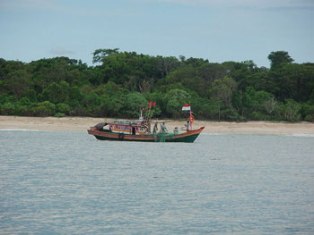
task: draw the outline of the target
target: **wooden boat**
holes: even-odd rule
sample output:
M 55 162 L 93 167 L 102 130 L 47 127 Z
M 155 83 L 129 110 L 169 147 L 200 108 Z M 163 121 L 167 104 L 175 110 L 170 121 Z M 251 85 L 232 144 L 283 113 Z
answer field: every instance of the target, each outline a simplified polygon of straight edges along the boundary
M 91 127 L 88 131 L 89 134 L 94 135 L 97 139 L 102 140 L 107 140 L 126 141 L 130 141 L 153 142 L 180 142 L 193 143 L 202 131 L 204 127 L 199 128 L 199 129 L 187 131 L 185 132 L 176 134 L 172 133 L 167 133 L 145 134 L 125 134 L 124 132 L 118 133 L 112 132 L 105 130 L 100 130 L 95 127 Z
M 153 131 L 151 131 L 151 125 L 149 117 L 144 119 L 141 112 L 139 120 L 133 121 L 124 120 L 120 121 L 116 121 L 112 123 L 99 123 L 88 130 L 88 134 L 95 136 L 99 140 L 126 141 L 154 142 L 178 142 L 193 143 L 205 127 L 200 127 L 199 129 L 193 130 L 191 124 L 194 119 L 191 111 L 190 116 L 185 127 L 183 131 L 176 127 L 173 132 L 168 132 L 164 122 L 155 122 L 154 124 Z M 161 127 L 158 130 L 158 124 Z

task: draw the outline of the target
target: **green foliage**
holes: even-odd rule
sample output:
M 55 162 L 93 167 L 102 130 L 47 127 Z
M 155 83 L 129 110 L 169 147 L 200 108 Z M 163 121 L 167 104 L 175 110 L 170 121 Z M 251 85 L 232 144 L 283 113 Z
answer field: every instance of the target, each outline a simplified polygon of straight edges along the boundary
M 203 110 L 203 116 L 206 118 L 216 120 L 220 120 L 222 119 L 221 114 L 221 108 L 222 104 L 218 101 L 212 100 L 208 100 L 210 101 L 206 102 L 201 110 Z
M 125 103 L 123 108 L 123 112 L 126 116 L 134 118 L 139 117 L 139 110 L 147 107 L 147 101 L 145 97 L 141 94 L 137 92 L 133 92 L 128 94 L 127 93 Z
M 242 97 L 242 105 L 245 113 L 248 118 L 255 120 L 266 120 L 271 119 L 278 106 L 278 102 L 275 99 L 273 95 L 265 91 L 257 91 L 253 88 L 252 87 L 248 87 Z
M 202 96 L 206 96 L 207 92 L 207 82 L 203 79 L 201 78 L 197 69 L 191 65 L 186 65 L 188 66 L 183 66 L 175 70 L 166 77 L 165 81 L 166 85 L 173 84 L 182 84 L 182 86 L 196 92 Z
M 291 99 L 289 99 L 284 102 L 285 103 L 280 104 L 279 109 L 279 111 L 280 119 L 283 120 L 287 121 L 292 122 L 300 121 L 301 117 L 300 113 L 301 107 L 301 105 L 295 101 Z
M 100 62 L 104 63 L 105 62 L 105 58 L 110 55 L 118 53 L 119 49 L 117 48 L 113 49 L 98 49 L 94 51 L 93 56 L 93 63 L 102 63 Z
M 253 61 L 236 62 L 230 61 L 222 63 L 209 63 L 206 59 L 196 58 L 154 56 L 139 54 L 135 52 L 122 52 L 116 49 L 98 49 L 93 52 L 93 60 L 96 66 L 88 66 L 79 60 L 62 57 L 43 59 L 29 63 L 0 59 L 0 115 L 55 116 L 61 117 L 67 115 L 121 117 L 133 118 L 138 116 L 140 107 L 147 107 L 147 100 L 153 100 L 158 104 L 153 110 L 153 115 L 165 118 L 182 118 L 181 106 L 185 103 L 190 103 L 197 119 L 228 120 L 255 120 L 314 121 L 314 63 L 296 64 L 286 51 L 275 51 L 270 53 L 268 57 L 271 63 L 271 68 L 257 67 Z
M 67 102 L 69 98 L 70 91 L 70 87 L 68 83 L 66 81 L 62 81 L 59 83 L 52 82 L 47 88 L 45 88 L 42 94 L 42 100 L 48 100 L 53 103 L 57 104 L 58 103 Z
M 55 113 L 56 107 L 57 106 L 52 103 L 48 101 L 45 101 L 38 103 L 33 107 L 32 111 L 35 116 L 53 116 Z
M 59 115 L 61 114 L 65 115 L 69 115 L 70 111 L 71 111 L 71 109 L 69 105 L 64 103 L 58 103 L 56 106 L 56 111 Z
M 234 93 L 237 89 L 237 84 L 235 80 L 230 77 L 227 76 L 223 78 L 218 80 L 215 80 L 212 84 L 209 89 L 209 94 L 210 98 L 217 101 L 217 102 L 221 102 L 224 106 L 225 107 L 231 108 L 232 106 L 232 98 Z
M 307 103 L 302 104 L 301 113 L 302 116 L 305 121 L 314 122 L 314 104 L 309 102 Z
M 191 99 L 191 96 L 187 91 L 179 89 L 173 89 L 169 91 L 165 95 L 166 111 L 171 117 L 178 118 L 179 116 L 180 118 L 182 105 L 186 103 L 190 103 Z
M 282 51 L 278 51 L 274 52 L 271 52 L 268 57 L 268 58 L 271 62 L 271 68 L 274 69 L 278 69 L 279 67 L 293 62 L 293 59 L 289 56 L 288 52 Z
M 16 108 L 15 103 L 10 102 L 6 102 L 4 103 L 0 106 L 0 110 L 2 115 L 15 115 L 16 113 Z
M 125 115 L 123 112 L 123 108 L 126 100 L 126 96 L 128 92 L 120 85 L 116 84 L 113 82 L 109 82 L 104 85 L 98 86 L 95 90 L 96 94 L 99 96 L 100 100 L 99 99 L 100 104 L 93 103 L 95 104 L 91 104 L 91 106 L 96 105 L 99 110 L 98 116 L 102 116 L 119 117 Z
M 22 68 L 23 69 L 10 71 L 6 76 L 2 83 L 3 90 L 7 93 L 16 97 L 19 98 L 26 94 L 30 89 L 28 82 L 31 76 L 26 69 Z

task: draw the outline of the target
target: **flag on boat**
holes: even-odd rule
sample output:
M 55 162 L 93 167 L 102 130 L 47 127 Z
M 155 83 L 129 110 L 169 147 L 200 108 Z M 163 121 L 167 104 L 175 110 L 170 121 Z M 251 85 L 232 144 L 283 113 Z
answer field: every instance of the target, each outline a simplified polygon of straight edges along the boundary
M 149 109 L 156 106 L 156 102 L 152 101 L 148 101 L 148 107 Z
M 190 104 L 184 104 L 182 108 L 182 111 L 190 111 L 191 109 L 191 108 Z
M 190 112 L 190 118 L 189 116 L 190 125 L 192 125 L 195 119 L 195 118 L 192 112 Z

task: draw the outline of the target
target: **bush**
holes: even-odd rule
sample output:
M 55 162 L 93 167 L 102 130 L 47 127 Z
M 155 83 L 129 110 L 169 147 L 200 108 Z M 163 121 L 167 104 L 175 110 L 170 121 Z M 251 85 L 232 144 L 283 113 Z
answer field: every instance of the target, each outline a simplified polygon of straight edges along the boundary
M 139 116 L 140 108 L 146 108 L 147 106 L 147 101 L 145 97 L 141 94 L 137 92 L 135 92 L 128 94 L 126 97 L 125 105 L 123 110 L 127 117 L 133 117 L 131 118 L 137 117 Z
M 279 114 L 279 118 L 286 121 L 293 122 L 300 121 L 301 117 L 300 111 L 301 109 L 301 105 L 297 102 L 291 99 L 287 99 L 285 102 L 285 103 L 280 104 L 278 110 Z
M 306 121 L 310 122 L 314 122 L 314 114 L 310 114 L 308 115 L 303 119 Z
M 64 103 L 60 103 L 56 105 L 56 112 L 58 113 L 62 113 L 63 115 L 67 115 L 69 114 L 71 109 L 69 105 Z
M 56 113 L 54 116 L 59 118 L 64 117 L 65 117 L 65 114 L 63 113 Z
M 314 122 L 314 105 L 313 105 L 309 103 L 306 103 L 302 105 L 301 113 L 304 120 L 307 121 Z
M 238 121 L 243 119 L 239 114 L 234 108 L 228 108 L 221 110 L 220 114 L 221 118 L 221 119 L 233 121 Z
M 191 95 L 186 91 L 181 89 L 173 89 L 169 91 L 168 91 L 165 96 L 166 106 L 166 111 L 172 118 L 176 118 L 180 117 L 182 105 L 186 103 L 190 103 L 191 99 Z
M 258 111 L 255 111 L 251 113 L 250 116 L 251 119 L 259 121 L 264 120 L 268 120 L 270 119 L 269 115 L 267 115 L 263 113 Z
M 32 110 L 35 116 L 53 116 L 55 113 L 56 106 L 52 103 L 48 101 L 44 101 L 44 102 L 37 103 L 35 106 Z
M 16 109 L 15 104 L 10 102 L 8 102 L 4 103 L 4 104 L 0 106 L 0 113 L 3 115 L 12 115 L 16 114 Z

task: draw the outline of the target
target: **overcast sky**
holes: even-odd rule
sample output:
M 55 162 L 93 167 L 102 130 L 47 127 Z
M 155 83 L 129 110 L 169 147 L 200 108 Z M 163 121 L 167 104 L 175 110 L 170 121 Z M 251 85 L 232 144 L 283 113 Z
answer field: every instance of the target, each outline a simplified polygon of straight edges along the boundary
M 9 60 L 19 60 L 25 62 L 59 56 L 66 56 L 76 59 L 81 59 L 84 63 L 92 64 L 92 53 L 97 49 L 118 48 L 122 51 L 134 51 L 138 53 L 153 55 L 194 57 L 207 59 L 211 62 L 238 61 L 253 60 L 257 65 L 269 67 L 268 55 L 272 51 L 285 50 L 297 63 L 314 62 L 314 0 L 0 0 L 0 57 Z

